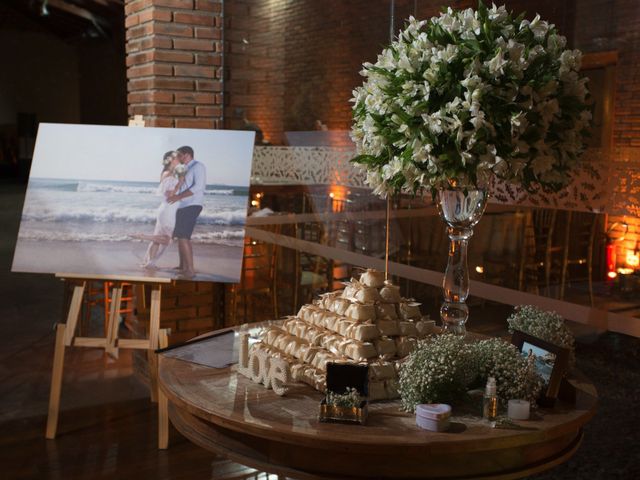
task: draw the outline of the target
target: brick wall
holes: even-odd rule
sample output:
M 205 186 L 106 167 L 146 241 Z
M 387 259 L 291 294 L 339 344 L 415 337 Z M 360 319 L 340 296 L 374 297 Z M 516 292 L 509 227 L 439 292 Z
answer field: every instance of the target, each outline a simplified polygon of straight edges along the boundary
M 126 18 L 127 70 L 129 115 L 144 115 L 147 126 L 189 128 L 220 128 L 222 115 L 222 28 L 221 15 L 222 5 L 219 0 L 126 0 L 125 7 Z
M 227 102 L 225 110 L 226 126 L 237 129 L 246 119 L 260 126 L 271 143 L 282 144 L 284 130 L 313 130 L 317 119 L 332 129 L 348 129 L 351 122 L 349 99 L 353 88 L 362 82 L 358 72 L 363 61 L 373 61 L 389 37 L 389 1 L 350 0 L 259 2 L 248 0 L 226 0 L 225 5 L 228 43 L 226 57 L 228 67 Z M 614 142 L 617 147 L 640 147 L 640 80 L 637 75 L 637 66 L 640 61 L 640 3 L 635 0 L 512 0 L 507 6 L 515 12 L 527 11 L 530 18 L 536 12 L 556 25 L 569 40 L 570 45 L 588 52 L 617 50 L 619 54 L 616 88 Z M 422 19 L 437 14 L 442 5 L 450 3 L 463 7 L 476 2 L 461 1 L 453 2 L 396 0 L 395 32 L 417 6 L 417 16 Z
M 161 302 L 161 318 L 162 328 L 171 328 L 170 342 L 175 343 L 182 342 L 201 334 L 206 333 L 225 324 L 220 317 L 220 298 L 221 290 L 219 285 L 206 282 L 179 282 L 172 286 L 163 286 Z
M 241 128 L 246 120 L 259 126 L 263 131 L 266 140 L 273 144 L 283 144 L 285 130 L 313 130 L 318 119 L 330 129 L 348 129 L 351 121 L 350 106 L 351 90 L 361 81 L 358 73 L 364 60 L 374 60 L 381 47 L 389 38 L 389 3 L 385 1 L 349 0 L 258 2 L 247 0 L 226 0 L 225 8 L 227 50 L 226 59 L 228 80 L 226 86 L 225 127 L 230 128 Z M 396 0 L 397 27 L 413 10 L 414 2 L 409 0 Z M 438 7 L 434 6 L 429 9 L 436 12 Z
M 284 144 L 284 131 L 315 130 L 318 119 L 330 129 L 348 130 L 351 123 L 351 91 L 363 81 L 359 73 L 363 62 L 375 60 L 383 45 L 389 43 L 390 21 L 390 3 L 386 1 L 354 0 L 304 0 L 273 2 L 258 2 L 250 0 L 226 0 L 225 5 L 226 49 L 227 82 L 225 86 L 225 128 L 242 128 L 247 120 L 262 128 L 266 141 L 273 144 Z M 408 16 L 414 14 L 421 19 L 436 15 L 445 2 L 396 0 L 394 14 L 394 33 L 399 30 Z M 472 2 L 464 0 L 449 3 L 459 7 L 468 7 Z

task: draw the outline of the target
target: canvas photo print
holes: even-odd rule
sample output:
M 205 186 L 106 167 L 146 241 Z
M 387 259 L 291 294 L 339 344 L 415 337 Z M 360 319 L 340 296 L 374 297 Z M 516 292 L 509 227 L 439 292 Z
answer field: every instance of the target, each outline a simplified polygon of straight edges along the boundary
M 239 131 L 40 124 L 14 257 L 12 271 L 23 272 L 87 274 L 87 276 L 114 275 L 121 277 L 158 277 L 199 281 L 239 282 L 243 256 L 244 228 L 247 213 L 254 132 Z

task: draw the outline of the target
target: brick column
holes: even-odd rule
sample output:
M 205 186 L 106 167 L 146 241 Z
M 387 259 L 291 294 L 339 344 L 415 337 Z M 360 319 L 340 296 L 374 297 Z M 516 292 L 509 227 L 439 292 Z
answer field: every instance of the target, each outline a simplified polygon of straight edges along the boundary
M 222 5 L 220 0 L 125 0 L 125 14 L 129 116 L 143 115 L 148 126 L 187 128 L 222 128 Z
M 125 0 L 125 14 L 129 116 L 143 115 L 148 127 L 204 128 L 222 128 L 223 109 L 222 80 L 222 4 L 220 0 Z M 161 326 L 172 330 L 170 342 L 179 342 L 211 330 L 225 322 L 217 316 L 223 285 L 198 282 L 179 282 L 173 286 L 164 286 L 161 309 Z M 140 315 L 144 319 L 145 311 Z

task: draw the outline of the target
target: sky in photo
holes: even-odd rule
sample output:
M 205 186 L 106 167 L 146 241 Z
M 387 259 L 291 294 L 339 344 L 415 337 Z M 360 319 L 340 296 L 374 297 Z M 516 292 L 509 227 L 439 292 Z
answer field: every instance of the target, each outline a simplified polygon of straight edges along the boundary
M 30 176 L 36 178 L 154 182 L 158 181 L 162 168 L 162 159 L 165 152 L 187 144 L 194 149 L 195 159 L 204 163 L 207 168 L 207 183 L 240 186 L 249 186 L 249 181 L 254 139 L 254 132 L 240 131 L 127 127 L 40 123 Z

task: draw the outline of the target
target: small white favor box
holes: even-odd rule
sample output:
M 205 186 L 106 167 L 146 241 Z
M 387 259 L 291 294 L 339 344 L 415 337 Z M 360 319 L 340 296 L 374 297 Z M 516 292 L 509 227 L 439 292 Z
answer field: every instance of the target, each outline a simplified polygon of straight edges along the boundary
M 416 423 L 420 428 L 436 432 L 442 432 L 447 430 L 450 424 L 451 406 L 446 404 L 421 404 L 416 406 Z

